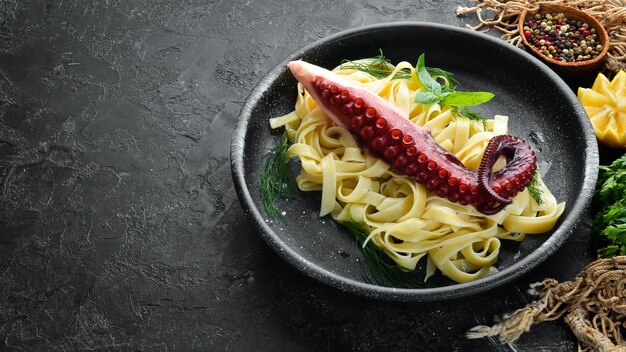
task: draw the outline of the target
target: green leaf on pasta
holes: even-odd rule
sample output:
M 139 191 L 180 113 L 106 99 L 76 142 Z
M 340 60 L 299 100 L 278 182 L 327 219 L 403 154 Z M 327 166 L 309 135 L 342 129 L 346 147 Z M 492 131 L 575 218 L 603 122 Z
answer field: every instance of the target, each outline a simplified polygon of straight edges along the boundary
M 494 94 L 489 92 L 460 92 L 456 91 L 458 92 L 453 92 L 443 98 L 442 101 L 445 104 L 456 107 L 467 106 L 474 106 L 482 104 L 491 100 L 494 96 Z
M 440 101 L 439 97 L 438 97 L 434 94 L 430 92 L 417 92 L 414 99 L 415 103 L 428 104 L 434 104 Z
M 421 54 L 418 60 L 417 67 L 417 71 L 419 79 L 422 83 L 426 89 L 432 93 L 437 94 L 441 93 L 442 91 L 441 85 L 435 80 L 431 76 L 428 72 L 425 66 L 425 54 Z

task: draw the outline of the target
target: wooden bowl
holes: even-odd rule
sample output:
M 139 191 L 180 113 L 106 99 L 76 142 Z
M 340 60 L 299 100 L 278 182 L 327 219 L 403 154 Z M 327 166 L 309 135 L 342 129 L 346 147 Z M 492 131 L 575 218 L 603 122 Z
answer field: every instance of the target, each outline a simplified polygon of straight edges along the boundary
M 518 28 L 523 44 L 527 47 L 538 57 L 552 67 L 565 73 L 575 74 L 573 73 L 581 74 L 588 73 L 597 67 L 604 58 L 608 51 L 609 45 L 609 40 L 607 31 L 595 18 L 587 14 L 582 11 L 572 7 L 548 3 L 538 3 L 539 7 L 537 11 L 530 12 L 525 10 L 521 13 L 518 23 Z M 573 19 L 579 21 L 588 23 L 591 28 L 596 28 L 597 41 L 604 47 L 598 56 L 592 59 L 578 62 L 564 62 L 549 58 L 543 54 L 531 44 L 529 43 L 524 35 L 524 23 L 528 16 L 533 16 L 538 13 L 542 14 L 555 12 L 562 13 L 569 19 Z

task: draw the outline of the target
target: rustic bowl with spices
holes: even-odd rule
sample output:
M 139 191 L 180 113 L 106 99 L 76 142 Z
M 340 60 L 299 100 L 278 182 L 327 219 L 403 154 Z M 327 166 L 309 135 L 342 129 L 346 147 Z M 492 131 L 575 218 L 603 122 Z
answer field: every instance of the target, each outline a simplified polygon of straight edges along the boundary
M 553 68 L 565 73 L 574 74 L 580 74 L 587 73 L 598 67 L 607 53 L 609 46 L 609 40 L 607 32 L 601 24 L 593 17 L 584 12 L 573 7 L 546 3 L 540 3 L 536 11 L 524 10 L 519 17 L 518 28 L 523 44 L 534 54 Z

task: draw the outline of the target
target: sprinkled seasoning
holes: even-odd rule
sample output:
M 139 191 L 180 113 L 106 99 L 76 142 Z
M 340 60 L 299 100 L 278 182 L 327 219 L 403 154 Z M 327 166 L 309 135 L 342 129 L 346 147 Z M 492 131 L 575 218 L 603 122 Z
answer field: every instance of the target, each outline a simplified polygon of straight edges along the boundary
M 603 47 L 599 41 L 596 33 L 596 29 L 591 27 L 588 23 L 573 19 L 569 19 L 562 13 L 556 13 L 536 14 L 524 22 L 523 34 L 529 44 L 533 46 L 546 57 L 563 62 L 577 62 L 589 60 L 596 58 L 602 52 Z

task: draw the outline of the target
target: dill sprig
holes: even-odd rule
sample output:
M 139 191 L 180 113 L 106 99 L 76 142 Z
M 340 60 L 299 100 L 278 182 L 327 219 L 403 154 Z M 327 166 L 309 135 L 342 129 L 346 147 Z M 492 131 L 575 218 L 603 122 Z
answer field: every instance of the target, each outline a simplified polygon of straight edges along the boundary
M 341 69 L 355 69 L 369 74 L 377 79 L 385 78 L 390 75 L 393 71 L 391 63 L 384 55 L 381 49 L 379 49 L 379 55 L 361 60 L 355 61 L 344 59 L 341 64 Z M 407 69 L 402 69 L 396 73 L 392 79 L 411 79 L 411 71 Z
M 381 49 L 379 49 L 379 55 L 374 56 L 363 60 L 354 61 L 346 59 L 342 60 L 341 67 L 343 69 L 353 69 L 365 72 L 378 79 L 387 78 L 393 71 L 391 61 L 385 57 Z M 453 90 L 459 85 L 459 82 L 452 73 L 439 68 L 426 67 L 427 72 L 435 79 L 442 79 L 445 87 L 448 89 Z M 410 79 L 412 76 L 411 70 L 405 68 L 397 72 L 392 79 Z
M 539 206 L 544 204 L 543 197 L 542 199 L 543 192 L 540 183 L 540 171 L 537 167 L 535 174 L 531 180 L 531 181 L 528 186 L 528 189 L 531 196 Z
M 480 122 L 483 124 L 484 129 L 487 129 L 487 119 L 479 112 L 474 111 L 470 109 L 467 107 L 455 107 L 453 110 L 459 115 L 461 115 L 468 118 L 468 119 Z
M 531 196 L 539 206 L 544 204 L 543 195 L 540 179 L 540 170 L 537 164 L 535 173 L 533 177 L 527 187 Z M 537 142 L 531 131 L 526 138 L 523 138 L 515 136 L 515 137 L 523 140 L 527 144 L 538 154 L 536 149 L 539 147 L 534 147 L 537 143 Z
M 426 71 L 436 80 L 443 77 L 447 83 L 443 87 L 450 91 L 454 91 L 460 84 L 458 80 L 454 76 L 452 73 L 439 68 L 426 67 Z
M 364 280 L 369 283 L 381 286 L 400 288 L 419 288 L 428 287 L 424 282 L 424 276 L 420 273 L 416 271 L 409 271 L 400 267 L 394 262 L 380 249 L 375 244 L 370 241 L 364 248 L 363 244 L 369 235 L 363 228 L 363 225 L 352 219 L 349 221 L 340 223 L 355 237 L 357 246 L 363 254 L 367 267 L 367 271 L 360 262 L 360 266 Z
M 288 154 L 289 142 L 286 130 L 282 136 L 278 145 L 268 153 L 265 159 L 265 165 L 259 177 L 259 186 L 261 199 L 265 209 L 269 216 L 275 220 L 282 218 L 275 204 L 275 198 L 279 198 L 287 199 L 293 196 L 294 188 L 294 182 L 288 166 L 289 156 Z

